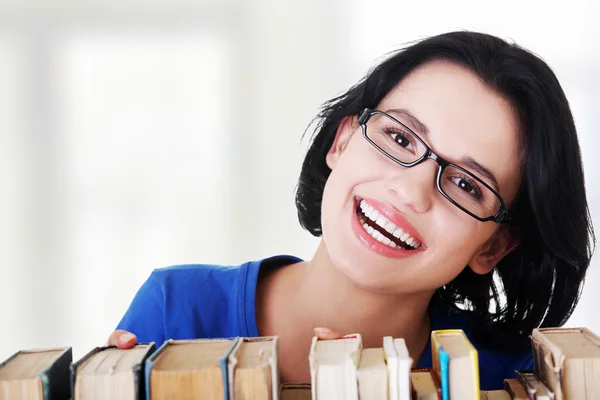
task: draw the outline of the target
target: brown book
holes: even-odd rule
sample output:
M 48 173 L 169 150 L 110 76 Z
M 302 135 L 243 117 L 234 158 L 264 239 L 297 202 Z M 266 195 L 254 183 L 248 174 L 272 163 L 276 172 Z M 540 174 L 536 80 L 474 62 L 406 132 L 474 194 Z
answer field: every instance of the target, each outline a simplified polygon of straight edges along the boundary
M 70 398 L 69 366 L 72 361 L 72 350 L 69 346 L 64 348 L 23 350 L 16 353 L 0 364 L 0 399 L 25 399 L 29 400 L 60 399 L 66 399 Z
M 547 386 L 537 377 L 533 371 L 516 371 L 517 378 L 519 382 L 523 385 L 528 395 L 531 400 L 554 400 L 554 396 L 553 392 L 549 390 Z
M 311 400 L 311 387 L 309 383 L 288 383 L 281 385 L 280 400 Z
M 516 379 L 504 379 L 504 385 L 505 389 L 510 395 L 512 400 L 531 400 L 527 393 L 523 385 Z
M 412 390 L 412 400 L 442 400 L 440 384 L 433 370 L 429 368 L 423 368 L 421 369 L 413 369 L 410 373 L 410 379 Z
M 239 338 L 228 359 L 229 400 L 277 400 L 279 395 L 278 352 L 278 336 L 270 337 Z
M 154 343 L 141 343 L 130 349 L 124 350 L 113 346 L 97 347 L 91 351 L 78 361 L 71 365 L 71 384 L 74 400 L 107 399 L 134 400 L 145 400 L 144 367 L 146 359 L 155 351 L 156 347 Z
M 238 340 L 232 339 L 214 339 L 174 340 L 167 340 L 147 361 L 145 367 L 147 394 L 153 400 L 168 400 L 172 399 L 185 400 L 199 399 L 214 400 L 222 400 L 227 398 L 227 357 Z
M 509 393 L 504 390 L 494 390 L 492 391 L 481 391 L 480 396 L 480 400 L 511 400 Z
M 580 400 L 599 399 L 600 393 L 600 338 L 587 328 L 544 328 L 533 330 L 532 340 L 535 368 L 538 376 L 554 393 L 557 400 L 574 399 Z

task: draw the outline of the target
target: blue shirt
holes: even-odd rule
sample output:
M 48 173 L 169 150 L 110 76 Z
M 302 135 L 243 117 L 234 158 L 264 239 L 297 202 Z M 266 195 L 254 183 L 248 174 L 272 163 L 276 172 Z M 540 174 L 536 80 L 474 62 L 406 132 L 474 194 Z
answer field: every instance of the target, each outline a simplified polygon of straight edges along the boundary
M 276 256 L 267 259 L 245 263 L 239 266 L 201 265 L 184 265 L 154 270 L 139 290 L 117 328 L 132 332 L 136 335 L 139 342 L 155 342 L 158 346 L 168 339 L 218 338 L 223 337 L 260 337 L 256 321 L 255 296 L 260 269 L 279 267 L 302 261 L 293 256 Z M 468 314 L 437 303 L 430 311 L 432 330 L 449 329 L 463 329 L 478 350 L 481 390 L 503 389 L 504 378 L 514 378 L 514 370 L 533 370 L 533 360 L 531 352 L 521 353 L 501 353 L 480 347 L 472 339 L 470 318 Z M 432 367 L 430 341 L 415 368 Z

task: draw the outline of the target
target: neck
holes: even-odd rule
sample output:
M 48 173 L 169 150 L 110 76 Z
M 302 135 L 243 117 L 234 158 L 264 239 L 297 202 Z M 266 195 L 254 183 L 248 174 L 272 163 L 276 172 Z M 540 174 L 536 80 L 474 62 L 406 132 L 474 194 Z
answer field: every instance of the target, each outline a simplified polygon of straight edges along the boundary
M 428 308 L 433 292 L 397 294 L 381 293 L 360 286 L 350 280 L 333 265 L 322 240 L 313 258 L 308 262 L 297 264 L 288 270 L 291 275 L 289 297 L 291 310 L 304 326 L 331 328 L 346 334 L 359 333 L 363 336 L 363 347 L 381 347 L 383 336 L 403 337 L 409 347 L 422 350 L 422 342 L 427 343 L 429 328 L 429 319 Z

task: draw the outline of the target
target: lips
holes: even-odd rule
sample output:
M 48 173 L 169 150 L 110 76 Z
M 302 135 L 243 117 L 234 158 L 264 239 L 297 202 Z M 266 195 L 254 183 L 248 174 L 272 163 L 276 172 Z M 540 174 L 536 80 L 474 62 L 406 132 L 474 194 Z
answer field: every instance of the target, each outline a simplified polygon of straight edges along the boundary
M 398 238 L 399 230 L 403 231 L 400 237 L 401 239 L 414 247 L 417 242 L 419 244 L 418 248 L 427 248 L 424 241 L 415 227 L 410 224 L 406 218 L 393 207 L 380 201 L 364 197 L 366 198 L 356 198 L 357 205 L 360 207 L 360 205 L 363 200 L 376 212 L 386 220 L 381 223 L 387 221 L 388 229 L 397 228 L 392 232 L 396 234 L 393 236 Z M 394 225 L 390 227 L 389 226 L 390 221 Z
M 363 198 L 358 204 L 357 210 L 359 221 L 365 230 L 376 240 L 393 248 L 402 247 L 408 250 L 413 250 L 419 248 L 421 244 L 418 240 L 389 220 Z
M 386 257 L 395 258 L 402 258 L 418 254 L 426 249 L 422 239 L 414 227 L 394 208 L 383 203 L 367 198 L 355 198 L 355 212 L 352 213 L 351 224 L 354 233 L 361 243 L 373 251 Z M 374 212 L 382 226 L 385 221 L 385 228 L 369 219 L 370 226 L 366 222 L 363 212 L 363 207 L 371 217 Z M 401 240 L 402 236 L 406 240 L 411 242 L 413 246 Z M 360 207 L 362 200 L 366 201 L 362 208 Z M 381 215 L 385 219 L 379 219 Z M 386 228 L 393 232 L 387 232 Z M 401 233 L 400 238 L 396 237 Z M 379 237 L 380 234 L 385 237 Z

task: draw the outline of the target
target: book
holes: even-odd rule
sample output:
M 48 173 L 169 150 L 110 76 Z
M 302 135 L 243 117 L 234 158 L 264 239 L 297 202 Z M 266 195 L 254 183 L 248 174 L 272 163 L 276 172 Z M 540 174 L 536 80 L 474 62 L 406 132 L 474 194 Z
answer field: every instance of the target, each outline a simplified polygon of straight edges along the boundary
M 441 400 L 442 398 L 440 384 L 433 370 L 429 368 L 425 368 L 423 369 L 414 369 L 410 371 L 410 376 L 412 395 L 412 400 Z
M 358 367 L 357 374 L 357 378 L 359 394 L 359 399 L 388 400 L 388 368 L 386 364 L 384 351 L 383 348 L 368 348 L 361 351 L 360 361 Z
M 307 383 L 289 383 L 281 385 L 280 396 L 280 400 L 311 400 L 312 393 L 311 392 L 311 385 Z
M 509 393 L 504 390 L 495 390 L 491 391 L 482 391 L 480 392 L 480 396 L 481 400 L 512 400 L 510 395 L 509 394 Z
M 155 343 L 141 343 L 130 349 L 125 350 L 112 346 L 96 347 L 79 360 L 71 365 L 70 369 L 71 373 L 70 384 L 74 400 L 104 399 L 141 400 L 145 399 L 144 370 L 145 361 L 156 349 Z
M 358 400 L 357 372 L 362 346 L 362 337 L 358 334 L 353 334 L 340 339 L 330 340 L 320 340 L 315 336 L 312 340 L 309 356 L 312 398 L 314 400 Z
M 390 335 L 383 338 L 383 346 L 389 374 L 389 394 L 390 400 L 410 400 L 411 393 L 410 388 L 410 373 L 413 361 L 408 352 L 404 339 L 400 338 L 393 339 Z
M 457 399 L 466 400 L 479 400 L 480 396 L 478 354 L 476 349 L 470 342 L 465 334 L 462 330 L 435 330 L 431 332 L 432 354 L 432 360 L 433 368 L 437 376 L 441 383 L 442 397 L 443 400 Z
M 504 379 L 504 387 L 511 397 L 512 400 L 531 400 L 525 389 L 523 385 L 516 379 Z
M 533 371 L 516 371 L 518 381 L 522 384 L 526 391 L 530 399 L 535 400 L 554 400 L 554 394 L 538 378 Z
M 239 338 L 228 358 L 228 368 L 229 400 L 277 400 L 279 396 L 278 350 L 278 336 L 271 337 Z
M 147 400 L 158 400 L 167 399 L 190 400 L 200 398 L 210 400 L 229 400 L 228 384 L 227 359 L 238 339 L 210 339 L 176 340 L 171 339 L 164 342 L 162 346 L 146 360 L 145 369 L 145 379 Z
M 0 399 L 18 399 L 25 398 L 31 400 L 69 399 L 70 395 L 69 374 L 69 366 L 72 361 L 72 347 L 63 348 L 22 350 L 17 352 L 0 364 Z
M 532 337 L 535 370 L 538 377 L 554 393 L 556 400 L 573 399 L 584 400 L 600 398 L 600 338 L 586 328 L 542 328 L 533 330 Z

